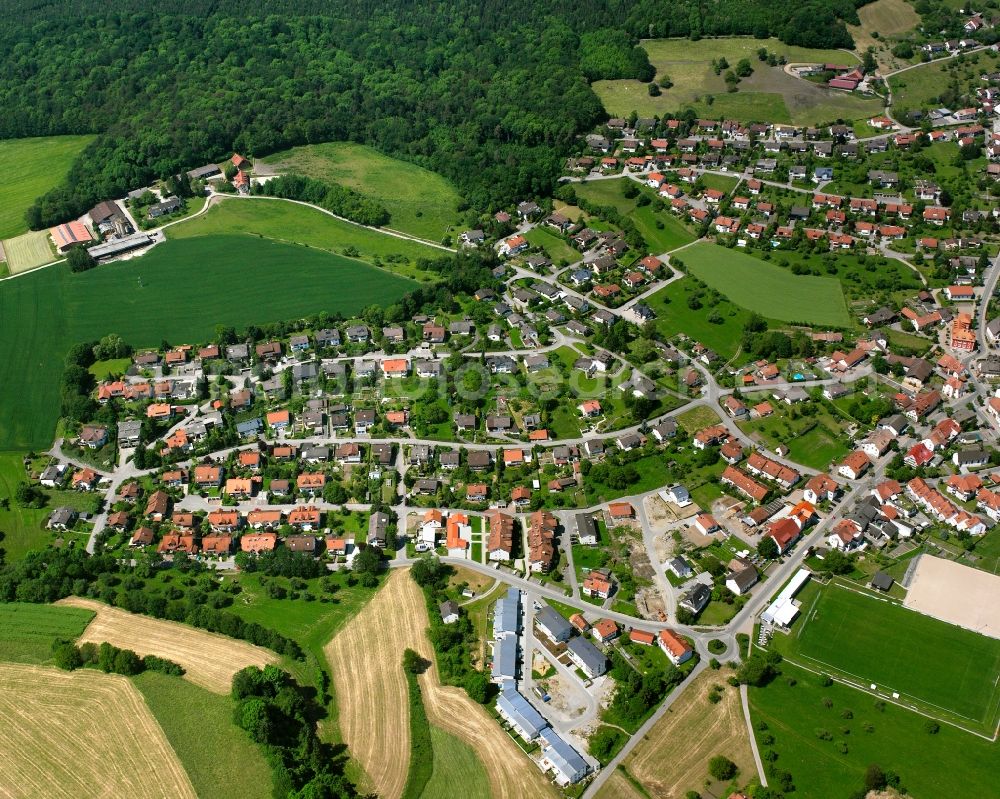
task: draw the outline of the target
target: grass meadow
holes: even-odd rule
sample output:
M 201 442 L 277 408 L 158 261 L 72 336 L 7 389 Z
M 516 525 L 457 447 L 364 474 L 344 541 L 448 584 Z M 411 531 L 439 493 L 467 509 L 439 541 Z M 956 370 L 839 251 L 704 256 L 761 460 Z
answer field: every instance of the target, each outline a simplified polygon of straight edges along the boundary
M 0 451 L 48 447 L 59 415 L 59 385 L 62 360 L 72 344 L 115 332 L 137 347 L 158 345 L 165 339 L 177 343 L 203 341 L 213 336 L 217 324 L 245 326 L 307 315 L 322 310 L 352 315 L 370 304 L 390 304 L 416 285 L 406 278 L 377 269 L 362 262 L 314 249 L 243 235 L 206 236 L 164 243 L 140 258 L 107 265 L 76 275 L 64 267 L 52 267 L 0 285 L 0 421 Z
M 296 147 L 270 155 L 262 161 L 278 171 L 287 171 L 345 185 L 383 203 L 390 212 L 391 218 L 388 227 L 439 242 L 450 227 L 458 223 L 458 208 L 461 198 L 454 186 L 442 176 L 409 162 L 387 156 L 368 146 L 347 142 L 330 142 Z
M 940 106 L 937 99 L 953 81 L 958 83 L 961 92 L 970 92 L 981 86 L 981 74 L 995 71 L 1000 63 L 1000 55 L 988 51 L 965 56 L 936 60 L 891 77 L 889 81 L 893 95 L 893 103 L 897 115 L 907 111 Z
M 654 323 L 664 336 L 672 337 L 682 333 L 712 349 L 725 358 L 733 357 L 739 347 L 743 328 L 750 315 L 747 310 L 725 299 L 721 300 L 714 306 L 703 305 L 693 310 L 688 303 L 691 296 L 701 291 L 693 281 L 685 278 L 672 283 L 648 298 L 647 303 L 658 316 Z M 718 314 L 718 322 L 708 321 L 714 311 Z M 688 250 L 681 254 L 685 262 Z
M 633 221 L 652 252 L 658 255 L 692 242 L 695 238 L 674 215 L 667 211 L 654 211 L 651 203 L 640 207 L 637 203 L 638 197 L 628 198 L 624 196 L 624 191 L 630 178 L 623 177 L 619 179 L 584 182 L 573 185 L 577 194 L 595 204 L 613 207 Z M 658 199 L 656 193 L 650 188 L 643 186 L 640 191 L 651 198 Z
M 214 694 L 183 679 L 154 672 L 147 672 L 132 678 L 181 762 L 199 796 L 211 796 L 220 799 L 268 799 L 272 794 L 272 776 L 262 751 L 233 721 L 233 703 L 230 697 Z
M 25 233 L 4 241 L 3 246 L 9 273 L 13 275 L 30 270 L 54 261 L 59 257 L 52 246 L 47 230 Z
M 465 799 L 489 799 L 491 795 L 489 779 L 480 759 L 469 745 L 457 737 L 431 724 L 430 730 L 433 753 L 433 769 L 431 777 L 421 795 L 421 799 L 450 799 L 460 795 Z
M 774 319 L 790 322 L 846 327 L 851 324 L 840 283 L 836 278 L 792 275 L 781 268 L 738 251 L 712 244 L 700 243 L 685 250 L 682 257 L 690 273 L 725 295 L 731 301 L 749 310 Z
M 43 664 L 51 660 L 51 646 L 58 639 L 75 640 L 81 635 L 94 616 L 93 612 L 84 609 L 25 603 L 0 603 L 0 660 L 34 664 Z
M 93 138 L 93 136 L 57 136 L 4 140 L 0 144 L 0 239 L 7 239 L 28 231 L 24 215 L 35 199 L 57 185 L 65 178 L 73 161 Z
M 42 528 L 50 510 L 42 509 L 20 508 L 13 499 L 14 492 L 18 484 L 26 479 L 21 453 L 9 452 L 0 452 L 0 497 L 9 498 L 8 507 L 0 506 L 0 530 L 5 534 L 0 544 L 5 550 L 8 561 L 19 559 L 25 552 L 37 546 L 48 537 L 49 533 Z
M 1000 671 L 1000 641 L 923 615 L 886 600 L 834 584 L 819 591 L 813 602 L 803 602 L 803 614 L 787 642 L 788 656 L 818 670 L 828 670 L 865 684 L 874 683 L 883 691 L 898 692 L 904 701 L 914 702 L 927 712 L 993 731 L 1000 708 L 1000 687 L 996 683 L 996 676 Z
M 762 758 L 768 759 L 770 753 L 777 754 L 776 768 L 792 773 L 796 796 L 809 797 L 847 796 L 862 787 L 866 768 L 874 763 L 898 773 L 910 796 L 931 797 L 958 795 L 971 797 L 995 795 L 998 764 L 997 744 L 943 724 L 936 735 L 927 734 L 925 717 L 889 703 L 876 706 L 874 696 L 839 683 L 823 687 L 820 676 L 799 668 L 785 660 L 780 667 L 782 675 L 763 688 L 749 688 L 751 716 Z M 915 661 L 900 659 L 901 663 L 930 669 L 942 659 L 923 650 Z M 921 640 L 928 647 L 937 647 L 939 643 L 930 638 Z M 829 732 L 829 740 L 819 738 L 821 732 Z
M 645 83 L 630 79 L 597 81 L 592 85 L 610 114 L 627 116 L 633 109 L 641 116 L 664 116 L 691 106 L 700 115 L 715 118 L 733 118 L 744 121 L 760 121 L 811 124 L 872 116 L 882 107 L 880 101 L 829 90 L 787 74 L 779 67 L 770 67 L 757 59 L 757 50 L 762 47 L 773 53 L 785 55 L 789 62 L 857 63 L 857 57 L 840 50 L 817 50 L 787 45 L 775 39 L 756 39 L 748 37 L 707 38 L 694 42 L 687 39 L 646 40 L 641 43 L 657 71 L 656 80 L 668 75 L 674 84 L 656 97 L 649 97 Z M 737 93 L 728 93 L 722 74 L 716 76 L 711 61 L 724 56 L 733 68 L 741 58 L 750 58 L 754 74 L 740 82 Z
M 318 210 L 286 201 L 263 198 L 248 199 L 228 199 L 217 203 L 203 215 L 166 228 L 167 238 L 174 240 L 226 234 L 246 234 L 279 242 L 298 245 L 342 255 L 348 248 L 353 248 L 359 258 L 407 277 L 427 281 L 435 278 L 417 267 L 419 259 L 435 259 L 447 256 L 445 251 L 413 241 L 396 237 L 336 219 Z

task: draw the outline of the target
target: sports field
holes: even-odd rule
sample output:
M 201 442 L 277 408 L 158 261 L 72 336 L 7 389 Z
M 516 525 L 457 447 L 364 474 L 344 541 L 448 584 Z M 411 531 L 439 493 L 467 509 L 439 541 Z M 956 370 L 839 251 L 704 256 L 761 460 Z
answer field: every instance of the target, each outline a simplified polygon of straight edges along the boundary
M 65 177 L 74 159 L 94 137 L 92 136 L 56 136 L 5 140 L 0 141 L 0 239 L 6 239 L 27 231 L 24 215 L 29 206 L 40 196 L 60 183 Z
M 458 206 L 461 199 L 455 187 L 442 176 L 409 162 L 387 156 L 368 146 L 347 142 L 329 142 L 321 144 L 306 145 L 279 152 L 261 160 L 276 171 L 296 173 L 345 185 L 381 202 L 391 212 L 388 227 L 439 242 L 448 228 L 458 222 Z
M 799 124 L 812 124 L 871 116 L 881 108 L 880 101 L 832 91 L 787 74 L 779 67 L 769 67 L 757 58 L 757 50 L 763 47 L 772 53 L 785 55 L 788 62 L 857 63 L 858 59 L 850 53 L 838 50 L 817 50 L 786 45 L 775 39 L 756 39 L 748 37 L 704 38 L 696 42 L 685 39 L 646 40 L 641 43 L 657 72 L 656 80 L 668 75 L 674 85 L 656 97 L 649 96 L 646 85 L 636 80 L 616 80 L 596 81 L 592 86 L 611 115 L 627 115 L 634 110 L 641 116 L 660 116 L 690 107 L 712 118 L 734 118 L 747 121 L 792 122 Z M 740 82 L 737 93 L 728 93 L 723 74 L 715 75 L 712 60 L 724 56 L 733 68 L 741 58 L 749 58 L 755 73 Z
M 50 242 L 48 231 L 42 230 L 25 233 L 3 241 L 3 248 L 6 255 L 8 268 L 11 274 L 16 274 L 30 270 L 54 261 L 59 257 L 55 252 Z
M 0 664 L 0 793 L 5 797 L 45 797 L 53 799 L 88 796 L 195 799 L 196 794 L 189 778 L 136 688 L 126 678 L 85 668 L 74 672 L 15 664 Z
M 915 703 L 927 712 L 935 713 L 993 731 L 1000 709 L 1000 686 L 996 683 L 1000 668 L 1000 640 L 992 639 L 909 610 L 900 605 L 835 584 L 820 590 L 812 601 L 804 603 L 802 617 L 795 625 L 788 641 L 788 656 L 806 666 L 844 676 L 864 686 L 874 683 L 883 692 L 898 692 L 903 701 Z
M 700 243 L 685 250 L 681 257 L 691 273 L 723 294 L 736 304 L 767 317 L 788 322 L 798 322 L 820 326 L 848 327 L 851 323 L 840 283 L 836 278 L 795 275 L 786 270 L 736 250 L 706 243 Z
M 86 609 L 27 603 L 1 603 L 0 608 L 0 658 L 8 661 L 37 664 L 47 663 L 51 658 L 51 647 L 56 640 L 76 640 L 94 617 L 94 613 Z
M 203 235 L 193 239 L 166 242 L 140 258 L 101 266 L 81 274 L 72 274 L 66 267 L 51 267 L 0 285 L 0 450 L 49 447 L 58 415 L 60 368 L 69 346 L 114 332 L 137 347 L 158 345 L 165 339 L 176 343 L 197 342 L 214 336 L 217 324 L 245 326 L 314 314 L 322 310 L 351 316 L 370 304 L 391 304 L 416 286 L 412 281 L 358 261 L 307 247 L 289 245 L 245 235 Z
M 251 664 L 260 668 L 278 661 L 278 656 L 269 650 L 242 641 L 190 627 L 186 625 L 131 613 L 94 600 L 77 597 L 71 597 L 60 601 L 59 607 L 82 608 L 96 615 L 80 638 L 80 642 L 108 642 L 121 648 L 131 649 L 141 656 L 150 654 L 166 658 L 180 664 L 186 670 L 184 678 L 205 689 L 220 694 L 228 694 L 231 688 L 233 674 Z

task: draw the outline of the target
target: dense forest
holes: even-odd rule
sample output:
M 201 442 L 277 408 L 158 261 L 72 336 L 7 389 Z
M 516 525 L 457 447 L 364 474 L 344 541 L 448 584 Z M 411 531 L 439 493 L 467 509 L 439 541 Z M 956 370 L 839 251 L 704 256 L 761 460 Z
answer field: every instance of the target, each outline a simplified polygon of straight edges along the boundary
M 356 140 L 417 162 L 451 178 L 473 206 L 486 209 L 520 197 L 548 193 L 563 154 L 579 134 L 605 117 L 589 80 L 625 77 L 652 80 L 653 70 L 636 41 L 646 36 L 776 35 L 793 44 L 851 46 L 844 21 L 856 21 L 856 0 L 557 0 L 551 4 L 524 0 L 441 0 L 419 3 L 408 0 L 311 0 L 252 3 L 241 0 L 167 0 L 152 7 L 129 0 L 110 0 L 98 7 L 75 0 L 9 0 L 0 4 L 8 21 L 0 31 L 0 138 L 76 133 L 101 133 L 75 164 L 65 184 L 42 199 L 29 217 L 36 228 L 80 214 L 95 202 L 234 151 L 259 156 L 290 145 L 331 140 Z

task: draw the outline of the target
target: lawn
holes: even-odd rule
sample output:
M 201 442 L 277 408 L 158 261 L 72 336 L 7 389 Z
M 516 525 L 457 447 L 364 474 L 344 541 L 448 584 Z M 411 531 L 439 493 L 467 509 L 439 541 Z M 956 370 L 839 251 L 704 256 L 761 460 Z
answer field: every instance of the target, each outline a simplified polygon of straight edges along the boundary
M 0 285 L 0 420 L 0 449 L 45 448 L 50 444 L 58 415 L 60 366 L 70 345 L 114 332 L 135 346 L 158 346 L 165 339 L 177 343 L 204 341 L 213 336 L 219 323 L 242 329 L 249 325 L 295 318 L 323 311 L 351 316 L 370 304 L 389 304 L 406 294 L 415 284 L 405 278 L 379 270 L 360 261 L 316 250 L 247 236 L 221 235 L 163 243 L 141 258 L 105 265 L 78 275 L 63 267 L 53 267 Z
M 589 476 L 585 480 L 585 486 L 588 503 L 592 505 L 616 499 L 622 496 L 636 495 L 651 491 L 670 482 L 666 463 L 662 455 L 658 453 L 640 458 L 632 463 L 640 476 L 639 481 L 622 489 L 613 488 L 595 480 Z
M 270 155 L 262 161 L 279 171 L 288 171 L 348 186 L 384 204 L 391 214 L 388 227 L 439 242 L 448 229 L 458 222 L 458 208 L 461 198 L 454 186 L 442 176 L 409 162 L 387 156 L 368 146 L 346 142 L 329 142 L 297 147 Z
M 652 252 L 661 254 L 691 242 L 695 238 L 674 215 L 664 210 L 655 212 L 653 205 L 659 198 L 650 187 L 640 186 L 640 194 L 632 198 L 624 197 L 624 189 L 631 183 L 636 183 L 629 178 L 624 177 L 619 179 L 583 182 L 574 186 L 577 195 L 599 205 L 612 207 L 632 220 Z M 640 195 L 645 195 L 654 200 L 650 204 L 639 206 L 637 201 Z M 706 180 L 713 176 L 706 176 Z
M 814 600 L 803 604 L 803 616 L 796 624 L 792 636 L 785 642 L 788 656 L 811 668 L 830 670 L 866 684 L 875 682 L 880 690 L 898 692 L 904 701 L 916 703 L 927 712 L 946 715 L 993 732 L 1000 707 L 1000 689 L 995 678 L 1000 669 L 1000 641 L 920 614 L 893 603 L 834 584 L 820 591 Z M 936 655 L 928 658 L 927 645 L 931 641 Z
M 214 694 L 185 680 L 155 672 L 148 672 L 132 678 L 181 762 L 199 796 L 211 796 L 220 799 L 267 799 L 272 795 L 272 776 L 263 752 L 233 721 L 233 703 L 230 697 Z
M 567 264 L 574 263 L 581 259 L 581 255 L 566 242 L 563 238 L 552 231 L 542 227 L 535 227 L 526 233 L 525 237 L 531 245 L 542 248 L 550 260 L 557 265 L 563 262 Z
M 890 303 L 897 292 L 913 292 L 923 288 L 917 273 L 899 260 L 891 258 L 860 256 L 852 254 L 836 255 L 828 252 L 822 255 L 808 254 L 793 250 L 779 250 L 769 254 L 769 262 L 784 268 L 796 266 L 805 270 L 802 274 L 806 276 L 836 277 L 840 282 L 845 295 L 850 301 L 861 300 L 868 302 Z
M 656 314 L 655 324 L 663 336 L 670 338 L 682 333 L 712 349 L 725 358 L 733 356 L 739 347 L 744 325 L 749 317 L 749 312 L 725 299 L 720 299 L 716 305 L 704 304 L 694 309 L 689 304 L 691 295 L 704 293 L 702 289 L 689 279 L 681 279 L 670 284 L 648 298 L 646 302 Z M 682 259 L 686 261 L 688 251 L 684 251 Z
M 447 257 L 447 252 L 413 241 L 399 238 L 336 219 L 315 209 L 275 199 L 257 198 L 241 200 L 230 199 L 215 205 L 205 214 L 167 228 L 166 235 L 170 240 L 233 233 L 248 234 L 340 254 L 349 251 L 355 252 L 357 257 L 409 277 L 427 281 L 435 279 L 433 275 L 417 267 L 418 260 Z
M 111 375 L 122 376 L 132 364 L 131 358 L 122 358 L 120 359 L 114 359 L 98 361 L 91 365 L 87 370 L 99 381 L 107 379 Z
M 58 259 L 50 240 L 47 230 L 25 233 L 13 238 L 4 241 L 3 246 L 9 272 L 13 275 L 28 271 L 52 262 Z
M 81 635 L 94 616 L 93 612 L 84 609 L 37 604 L 19 603 L 0 603 L 0 660 L 34 664 L 42 664 L 50 661 L 52 644 L 59 639 L 74 640 Z
M 0 505 L 0 530 L 4 534 L 0 545 L 5 549 L 7 561 L 13 561 L 22 557 L 29 550 L 43 545 L 50 537 L 50 533 L 44 529 L 44 524 L 51 509 L 41 509 L 21 508 L 14 502 L 13 495 L 18 484 L 27 478 L 22 464 L 23 452 L 0 452 L 0 499 L 7 498 L 9 502 L 7 507 Z
M 701 243 L 687 249 L 682 257 L 690 272 L 737 304 L 770 318 L 822 326 L 848 327 L 851 323 L 840 283 L 836 278 L 794 275 L 778 267 L 743 253 L 712 244 Z
M 26 231 L 25 212 L 37 198 L 62 182 L 66 176 L 73 161 L 93 138 L 93 136 L 57 136 L 50 137 L 15 139 L 0 141 L 0 175 L 4 175 L 0 187 L 0 239 L 10 238 Z
M 592 85 L 611 115 L 627 115 L 634 110 L 641 116 L 665 116 L 691 106 L 699 115 L 715 118 L 733 118 L 743 121 L 792 122 L 799 124 L 829 122 L 841 118 L 864 118 L 876 113 L 881 106 L 879 101 L 836 92 L 786 74 L 781 67 L 770 67 L 757 59 L 757 51 L 762 47 L 773 53 L 785 55 L 789 62 L 857 63 L 858 58 L 840 50 L 816 50 L 786 45 L 775 39 L 757 39 L 746 37 L 704 38 L 696 42 L 685 39 L 646 40 L 641 43 L 657 71 L 656 79 L 669 76 L 674 85 L 656 97 L 649 97 L 645 84 L 635 80 L 598 80 Z M 733 68 L 741 58 L 749 58 L 755 73 L 740 82 L 737 93 L 729 93 L 722 74 L 716 76 L 711 61 L 724 56 Z
M 484 767 L 474 751 L 466 742 L 432 724 L 430 729 L 433 752 L 433 771 L 430 779 L 421 795 L 421 799 L 451 799 L 459 795 L 466 799 L 490 799 L 490 783 Z
M 702 406 L 684 412 L 676 417 L 677 424 L 688 433 L 692 434 L 704 428 L 717 424 L 721 421 L 719 414 L 710 408 Z
M 823 687 L 819 676 L 795 667 L 786 661 L 780 665 L 782 675 L 764 688 L 750 688 L 751 715 L 762 757 L 773 751 L 779 756 L 775 766 L 792 774 L 796 788 L 795 797 L 845 797 L 862 787 L 865 769 L 871 764 L 878 764 L 899 774 L 911 797 L 963 796 L 992 796 L 996 793 L 997 745 L 943 724 L 936 736 L 926 733 L 927 718 L 886 702 L 880 711 L 871 696 L 839 683 Z M 921 655 L 914 661 L 899 660 L 901 664 L 931 664 L 931 660 Z M 819 740 L 820 730 L 829 730 L 834 740 Z M 767 735 L 773 737 L 773 744 L 764 744 Z M 759 731 L 761 722 L 767 725 L 766 731 Z M 849 709 L 852 719 L 843 719 Z
M 849 449 L 840 434 L 842 423 L 839 418 L 832 415 L 821 406 L 809 406 L 815 412 L 811 415 L 802 414 L 794 418 L 780 404 L 776 414 L 762 419 L 755 419 L 740 423 L 740 428 L 752 437 L 762 439 L 771 450 L 783 443 L 789 447 L 789 457 L 796 462 L 817 470 L 825 470 L 833 460 L 838 460 L 847 454 Z M 766 398 L 759 394 L 753 401 L 758 402 Z
M 727 194 L 731 193 L 736 186 L 739 179 L 734 176 L 711 174 L 703 174 L 701 179 L 706 188 L 716 189 L 724 192 Z

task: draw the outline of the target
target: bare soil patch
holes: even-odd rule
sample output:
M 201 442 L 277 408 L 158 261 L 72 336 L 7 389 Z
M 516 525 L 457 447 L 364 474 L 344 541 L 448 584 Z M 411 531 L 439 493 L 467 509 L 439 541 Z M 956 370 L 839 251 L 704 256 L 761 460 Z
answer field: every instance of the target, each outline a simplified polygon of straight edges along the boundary
M 175 661 L 186 669 L 185 678 L 193 683 L 216 693 L 227 694 L 231 691 L 232 676 L 242 668 L 252 665 L 261 667 L 279 660 L 277 655 L 261 647 L 180 624 L 131 613 L 96 601 L 77 597 L 71 597 L 56 603 L 89 609 L 97 614 L 78 641 L 100 643 L 106 641 L 118 647 L 131 649 L 141 656 L 152 654 Z
M 197 799 L 191 782 L 137 689 L 125 678 L 89 670 L 71 672 L 26 665 L 0 664 L 0 793 L 1 797 L 19 798 L 76 799 L 80 796 L 140 799 Z
M 1000 605 L 996 602 L 1000 593 L 1000 577 L 959 563 L 924 554 L 920 556 L 904 602 L 905 607 L 946 622 L 968 629 L 989 637 L 1000 639 Z

